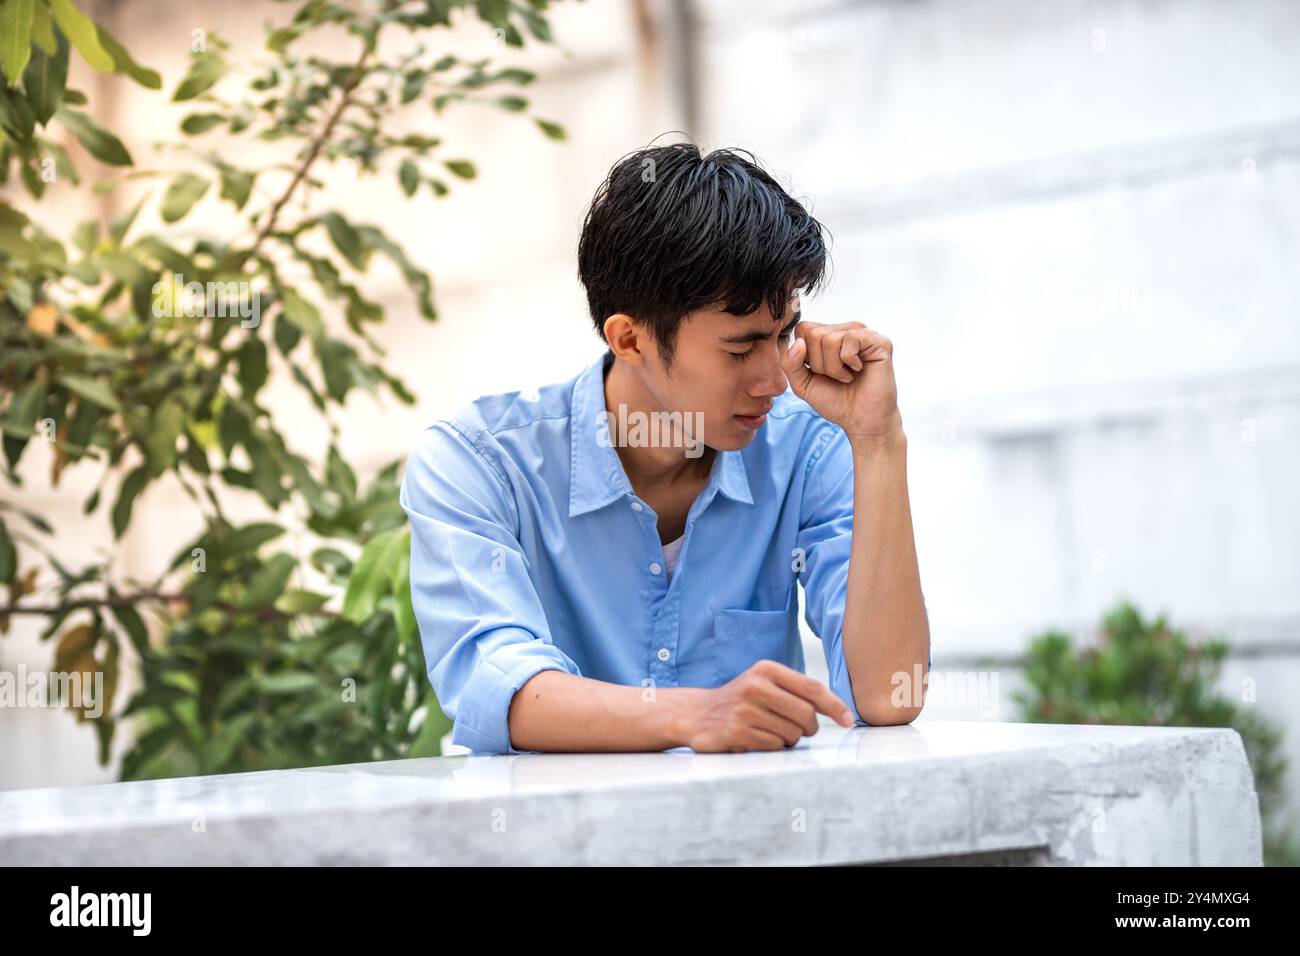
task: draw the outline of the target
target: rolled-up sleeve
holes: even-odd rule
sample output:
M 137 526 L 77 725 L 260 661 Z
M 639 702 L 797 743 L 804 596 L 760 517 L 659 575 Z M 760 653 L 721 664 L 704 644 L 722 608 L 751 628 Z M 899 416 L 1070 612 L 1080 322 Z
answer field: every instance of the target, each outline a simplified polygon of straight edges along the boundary
M 454 424 L 442 420 L 422 432 L 407 462 L 398 497 L 411 525 L 411 594 L 430 680 L 442 709 L 454 722 L 451 742 L 482 754 L 514 754 L 528 752 L 516 749 L 509 738 L 508 713 L 514 694 L 537 673 L 551 668 L 579 675 L 578 666 L 553 643 L 541 602 L 529 576 L 527 559 L 518 541 L 518 513 L 505 475 L 476 442 Z
M 797 545 L 803 558 L 799 578 L 805 592 L 805 621 L 822 642 L 826 657 L 830 688 L 852 711 L 856 724 L 870 726 L 858 713 L 843 649 L 842 639 L 853 526 L 854 490 L 854 469 L 851 449 L 846 434 L 839 426 L 823 421 L 811 447 L 805 477 Z

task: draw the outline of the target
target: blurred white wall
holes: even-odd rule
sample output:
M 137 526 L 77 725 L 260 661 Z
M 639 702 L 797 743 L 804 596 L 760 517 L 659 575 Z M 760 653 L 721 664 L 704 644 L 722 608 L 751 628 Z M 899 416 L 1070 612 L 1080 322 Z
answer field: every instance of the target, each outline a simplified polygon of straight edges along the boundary
M 422 399 L 416 410 L 355 395 L 340 421 L 345 449 L 363 470 L 403 455 L 422 425 L 476 395 L 566 379 L 600 352 L 574 272 L 581 215 L 596 186 L 616 158 L 670 129 L 690 129 L 703 147 L 749 147 L 833 231 L 834 282 L 804 307 L 810 321 L 862 321 L 893 338 L 910 455 L 912 504 L 937 670 L 972 668 L 979 655 L 993 655 L 1002 678 L 1000 720 L 1014 717 L 1006 699 L 1026 636 L 1053 625 L 1088 632 L 1120 595 L 1199 633 L 1225 632 L 1236 655 L 1222 685 L 1233 696 L 1254 680 L 1260 711 L 1287 724 L 1293 769 L 1300 762 L 1300 436 L 1300 6 L 1293 2 L 945 0 L 923 2 L 590 0 L 553 9 L 558 46 L 505 55 L 541 74 L 529 93 L 539 114 L 563 123 L 571 142 L 552 144 L 520 117 L 475 110 L 412 117 L 413 127 L 439 128 L 481 171 L 448 200 L 404 199 L 390 186 L 336 172 L 328 181 L 333 204 L 384 224 L 434 276 L 441 321 L 423 323 L 393 276 L 383 277 L 392 362 Z M 118 36 L 173 85 L 183 71 L 193 27 L 213 29 L 252 52 L 265 19 L 284 19 L 284 4 L 241 2 L 101 3 Z M 0 733 L 0 788 L 111 779 L 92 765 L 93 737 L 62 714 L 21 712 L 22 733 Z M 126 129 L 140 165 L 179 119 L 138 88 L 95 80 L 113 95 L 111 123 Z M 186 500 L 160 491 L 137 514 L 126 555 L 141 573 L 170 559 L 149 541 L 174 541 Z M 302 448 L 321 447 L 327 436 L 292 384 L 280 381 L 275 399 Z M 29 633 L 0 642 L 0 661 L 49 666 Z M 490 35 L 476 25 L 445 38 L 460 52 L 493 50 Z M 194 216 L 194 228 L 222 229 L 224 210 L 211 200 Z M 936 701 L 921 718 L 989 716 Z M 83 496 L 61 488 L 44 503 L 66 504 L 71 521 Z M 825 672 L 810 635 L 809 671 Z
M 697 3 L 700 136 L 712 143 L 744 145 L 785 171 L 835 235 L 836 283 L 805 312 L 813 321 L 862 321 L 891 335 L 909 437 L 912 504 L 937 669 L 967 669 L 984 653 L 1006 662 L 1030 634 L 1055 625 L 1087 634 L 1120 595 L 1201 634 L 1220 631 L 1235 649 L 1221 689 L 1287 725 L 1294 808 L 1300 738 L 1300 394 L 1300 7 L 1292 2 L 914 2 L 725 2 Z M 935 703 L 922 717 L 978 718 L 970 708 Z M 1006 720 L 1015 668 L 1000 667 Z

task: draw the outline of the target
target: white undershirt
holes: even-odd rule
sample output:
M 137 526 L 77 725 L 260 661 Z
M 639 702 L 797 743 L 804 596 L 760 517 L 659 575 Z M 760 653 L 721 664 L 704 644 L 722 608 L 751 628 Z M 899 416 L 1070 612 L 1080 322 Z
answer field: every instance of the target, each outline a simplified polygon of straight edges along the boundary
M 668 577 L 671 578 L 677 564 L 682 545 L 684 541 L 684 534 L 674 541 L 667 544 L 662 545 L 665 559 Z

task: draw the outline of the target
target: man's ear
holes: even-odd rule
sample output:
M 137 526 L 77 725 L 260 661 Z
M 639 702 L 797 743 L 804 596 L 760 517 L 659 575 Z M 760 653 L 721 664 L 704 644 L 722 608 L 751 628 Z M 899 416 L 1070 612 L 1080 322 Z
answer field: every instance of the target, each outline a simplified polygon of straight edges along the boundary
M 616 356 L 633 365 L 642 365 L 645 361 L 645 349 L 648 343 L 646 332 L 633 317 L 624 313 L 616 313 L 608 316 L 602 327 L 607 343 Z

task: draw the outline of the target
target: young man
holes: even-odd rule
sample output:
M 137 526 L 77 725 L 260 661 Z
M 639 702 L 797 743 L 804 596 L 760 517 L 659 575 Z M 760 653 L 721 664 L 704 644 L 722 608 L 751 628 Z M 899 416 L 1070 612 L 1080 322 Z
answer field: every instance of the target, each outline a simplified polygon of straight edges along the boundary
M 817 732 L 819 712 L 847 726 L 909 723 L 921 710 L 931 654 L 907 492 L 906 451 L 888 339 L 861 323 L 800 324 L 799 292 L 820 288 L 827 258 L 820 225 L 765 172 L 735 151 L 675 145 L 648 148 L 621 159 L 596 193 L 579 244 L 579 273 L 606 353 L 575 377 L 526 397 L 518 392 L 485 396 L 423 431 L 405 470 L 400 501 L 411 519 L 411 593 L 433 688 L 454 725 L 453 742 L 487 754 L 535 751 L 776 750 Z M 804 586 L 806 619 L 826 649 L 830 688 L 804 674 L 796 589 Z

